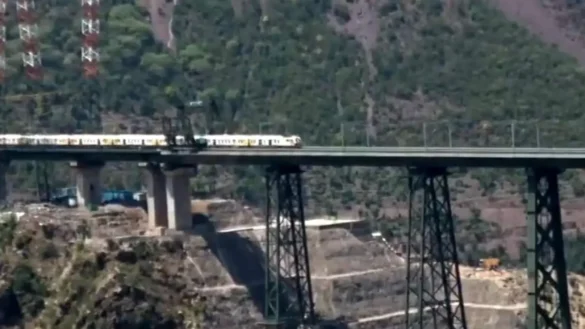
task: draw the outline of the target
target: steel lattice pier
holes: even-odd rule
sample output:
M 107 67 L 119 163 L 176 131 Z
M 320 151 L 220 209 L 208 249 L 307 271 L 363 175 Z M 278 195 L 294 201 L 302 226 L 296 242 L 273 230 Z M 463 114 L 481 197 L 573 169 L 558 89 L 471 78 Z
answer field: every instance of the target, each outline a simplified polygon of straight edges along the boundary
M 467 329 L 457 254 L 446 169 L 442 168 L 426 168 L 424 169 L 411 169 L 409 175 L 410 203 L 408 228 L 409 234 L 409 240 L 407 252 L 407 285 L 406 308 L 406 328 L 432 328 Z
M 527 226 L 528 241 L 527 247 L 528 291 L 528 304 L 527 329 L 571 329 L 571 317 L 569 304 L 566 263 L 564 252 L 563 237 L 559 196 L 558 179 L 559 169 L 527 169 L 528 183 Z
M 271 327 L 286 328 L 296 328 L 300 326 L 312 325 L 315 318 L 307 244 L 303 203 L 301 171 L 298 166 L 270 167 L 266 173 L 267 206 L 266 211 L 266 293 L 265 316 L 266 324 Z

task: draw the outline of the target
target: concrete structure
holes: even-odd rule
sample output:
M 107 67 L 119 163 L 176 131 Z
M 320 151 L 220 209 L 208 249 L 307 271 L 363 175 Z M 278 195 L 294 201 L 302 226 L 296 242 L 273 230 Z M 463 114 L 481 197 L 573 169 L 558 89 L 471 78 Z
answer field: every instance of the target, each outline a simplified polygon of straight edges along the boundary
M 101 203 L 102 193 L 101 179 L 100 174 L 104 164 L 103 162 L 86 162 L 76 161 L 70 163 L 70 167 L 75 168 L 75 175 L 77 194 L 77 202 L 79 207 L 88 207 L 92 205 L 98 205 Z
M 143 163 L 139 163 L 139 167 L 146 169 L 146 182 L 147 192 L 146 197 L 148 216 L 148 225 L 152 228 L 161 226 L 164 227 L 168 227 L 166 187 L 165 177 L 160 165 L 153 163 L 141 162 Z
M 180 230 L 188 229 L 192 228 L 191 202 L 190 183 L 190 179 L 194 173 L 193 168 L 174 168 L 165 171 L 166 196 L 168 224 L 168 228 Z
M 2 174 L 6 172 L 8 161 L 21 160 L 43 160 L 47 161 L 85 159 L 71 164 L 76 170 L 79 205 L 99 204 L 101 197 L 100 170 L 105 161 L 130 161 L 150 163 L 173 163 L 173 168 L 168 167 L 162 171 L 149 165 L 147 172 L 149 222 L 151 227 L 166 226 L 170 228 L 181 229 L 190 227 L 189 177 L 192 169 L 184 169 L 199 164 L 263 165 L 272 164 L 325 165 L 348 166 L 393 166 L 408 167 L 412 166 L 467 167 L 538 167 L 585 168 L 585 148 L 500 148 L 430 147 L 358 147 L 308 146 L 297 149 L 214 148 L 195 152 L 184 151 L 177 152 L 155 149 L 85 148 L 66 146 L 61 148 L 23 147 L 4 146 L 0 151 L 0 159 L 6 159 L 0 165 L 0 202 L 7 197 Z
M 147 200 L 149 227 L 154 228 L 160 226 L 167 227 L 171 229 L 183 230 L 192 228 L 190 179 L 196 172 L 193 167 L 176 167 L 168 165 L 162 165 L 155 163 L 149 163 L 143 162 L 138 165 L 146 170 Z
M 162 151 L 161 155 L 176 163 L 185 164 L 195 163 L 200 164 L 221 164 L 254 165 L 278 164 L 297 165 L 330 166 L 372 166 L 417 167 L 497 167 L 501 168 L 524 167 L 544 167 L 585 168 L 585 148 L 497 148 L 477 147 L 473 148 L 457 147 L 345 147 L 323 146 L 308 146 L 299 149 L 219 148 L 184 154 L 179 154 L 168 151 Z
M 5 161 L 0 161 L 0 203 L 3 203 L 7 201 L 8 191 L 6 176 L 9 168 L 9 162 Z
M 356 166 L 404 166 L 493 167 L 542 167 L 585 168 L 585 148 L 507 148 L 467 147 L 358 147 L 310 146 L 294 149 L 217 148 L 191 152 L 185 151 L 164 151 L 154 148 L 150 149 L 105 148 L 81 148 L 73 146 L 66 146 L 61 148 L 21 147 L 3 146 L 0 150 L 0 157 L 11 161 L 20 160 L 71 161 L 82 158 L 86 161 L 115 161 L 173 163 L 179 165 L 190 166 L 202 164 L 254 165 L 281 164 Z

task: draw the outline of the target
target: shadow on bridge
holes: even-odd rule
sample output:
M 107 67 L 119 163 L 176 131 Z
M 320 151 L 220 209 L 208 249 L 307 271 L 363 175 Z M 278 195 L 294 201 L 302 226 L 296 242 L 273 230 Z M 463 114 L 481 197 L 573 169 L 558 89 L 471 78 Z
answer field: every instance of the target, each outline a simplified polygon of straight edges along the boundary
M 259 244 L 260 241 L 251 240 L 254 230 L 236 231 L 218 231 L 210 217 L 204 214 L 193 214 L 193 232 L 203 237 L 214 255 L 233 280 L 234 284 L 245 286 L 257 311 L 264 317 L 266 305 L 266 276 L 267 272 L 266 265 L 266 254 Z M 286 329 L 295 329 L 299 328 L 295 320 L 295 314 L 289 310 L 295 309 L 295 297 L 296 291 L 292 280 L 279 274 L 278 278 L 271 276 L 271 280 L 279 280 L 282 284 L 282 290 L 279 296 L 280 314 L 288 314 L 290 321 Z M 348 327 L 345 321 L 333 320 L 326 320 L 316 313 L 316 323 L 319 324 L 313 328 L 328 329 L 347 329 Z M 257 327 L 262 327 L 260 323 Z

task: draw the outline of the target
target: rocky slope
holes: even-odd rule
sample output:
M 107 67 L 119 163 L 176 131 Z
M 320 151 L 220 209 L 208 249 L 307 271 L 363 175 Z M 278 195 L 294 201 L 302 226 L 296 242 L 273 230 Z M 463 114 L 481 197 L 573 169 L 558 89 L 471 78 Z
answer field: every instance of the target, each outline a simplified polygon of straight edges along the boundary
M 103 209 L 98 212 L 68 211 L 39 206 L 28 206 L 16 223 L 4 218 L 0 234 L 0 245 L 4 248 L 0 270 L 0 309 L 9 311 L 0 314 L 0 326 L 9 328 L 23 322 L 29 328 L 252 328 L 262 319 L 264 287 L 264 231 L 256 216 L 231 201 L 217 201 L 194 205 L 194 210 L 208 210 L 209 220 L 203 220 L 203 213 L 194 232 L 184 233 L 145 230 L 144 212 L 134 209 Z M 321 318 L 340 323 L 332 328 L 391 328 L 403 322 L 405 266 L 403 258 L 382 240 L 373 237 L 365 222 L 353 220 L 316 220 L 307 221 L 316 310 Z M 513 328 L 520 323 L 525 311 L 525 275 L 524 271 L 487 272 L 470 268 L 461 268 L 469 328 Z M 576 324 L 583 325 L 585 278 L 573 275 L 570 279 Z M 229 217 L 238 218 L 238 225 L 229 225 Z

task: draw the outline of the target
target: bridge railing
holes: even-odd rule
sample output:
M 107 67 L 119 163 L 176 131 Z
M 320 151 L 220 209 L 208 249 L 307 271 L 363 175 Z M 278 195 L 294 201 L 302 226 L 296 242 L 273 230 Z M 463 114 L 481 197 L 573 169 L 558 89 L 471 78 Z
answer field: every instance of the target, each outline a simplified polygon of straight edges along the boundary
M 281 120 L 277 122 L 262 122 L 239 129 L 220 123 L 214 123 L 210 129 L 201 133 L 222 133 L 229 132 L 247 134 L 300 134 L 306 145 L 393 147 L 459 147 L 554 148 L 580 148 L 585 147 L 585 125 L 579 120 L 570 121 L 562 120 L 508 120 L 504 121 L 482 120 L 469 120 L 401 121 L 396 123 L 380 122 L 376 123 L 372 126 L 357 122 L 336 124 L 327 122 L 318 123 L 321 128 L 312 130 L 309 134 L 297 131 L 298 125 L 291 125 Z
M 334 129 L 334 135 L 327 139 L 327 145 L 336 146 L 423 147 L 492 147 L 523 148 L 527 147 L 538 148 L 574 148 L 585 147 L 585 125 L 576 120 L 572 121 L 546 120 L 522 121 L 511 120 L 505 121 L 475 120 L 439 120 L 435 121 L 408 121 L 371 127 L 362 124 L 352 123 L 345 123 Z M 307 145 L 323 145 L 322 141 L 316 142 L 312 140 L 312 136 L 302 136 Z M 263 134 L 267 131 L 258 130 Z M 264 126 L 271 126 L 265 122 Z

